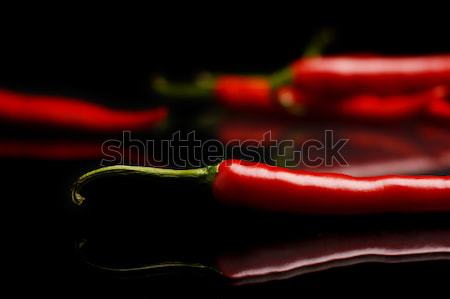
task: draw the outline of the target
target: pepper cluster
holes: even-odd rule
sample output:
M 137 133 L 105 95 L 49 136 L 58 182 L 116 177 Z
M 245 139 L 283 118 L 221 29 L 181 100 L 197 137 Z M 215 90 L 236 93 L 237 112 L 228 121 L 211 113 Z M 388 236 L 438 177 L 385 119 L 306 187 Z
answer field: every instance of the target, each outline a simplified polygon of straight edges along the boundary
M 274 114 L 287 114 L 313 118 L 332 118 L 349 120 L 378 121 L 394 121 L 426 117 L 435 120 L 450 120 L 450 102 L 447 98 L 450 84 L 450 55 L 416 56 L 384 56 L 364 55 L 345 56 L 302 57 L 286 68 L 267 76 L 218 75 L 213 78 L 201 79 L 191 84 L 170 83 L 160 79 L 154 85 L 157 91 L 166 97 L 210 97 L 229 109 L 258 111 Z

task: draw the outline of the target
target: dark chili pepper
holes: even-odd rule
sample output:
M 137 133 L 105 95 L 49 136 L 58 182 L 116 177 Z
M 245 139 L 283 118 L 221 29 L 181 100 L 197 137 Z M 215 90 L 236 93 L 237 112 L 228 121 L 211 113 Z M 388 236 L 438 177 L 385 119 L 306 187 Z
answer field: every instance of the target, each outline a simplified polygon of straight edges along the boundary
M 41 125 L 99 132 L 106 132 L 121 131 L 127 129 L 134 130 L 151 128 L 166 119 L 168 111 L 162 107 L 139 111 L 133 111 L 113 110 L 109 108 L 81 100 L 54 96 L 32 95 L 4 90 L 0 90 L 0 121 L 22 124 L 35 125 Z
M 168 179 L 188 179 L 200 182 L 210 183 L 214 197 L 220 202 L 256 209 L 292 213 L 327 214 L 362 214 L 393 213 L 450 212 L 450 177 L 442 176 L 395 176 L 397 175 L 358 178 L 340 174 L 312 172 L 282 168 L 260 163 L 254 163 L 237 160 L 226 160 L 217 165 L 197 169 L 183 170 L 163 169 L 157 168 L 125 166 L 113 166 L 98 169 L 81 176 L 74 186 L 72 193 L 73 202 L 80 204 L 84 201 L 84 197 L 80 194 L 80 188 L 87 182 L 93 179 L 104 176 L 133 174 L 152 177 L 162 177 Z

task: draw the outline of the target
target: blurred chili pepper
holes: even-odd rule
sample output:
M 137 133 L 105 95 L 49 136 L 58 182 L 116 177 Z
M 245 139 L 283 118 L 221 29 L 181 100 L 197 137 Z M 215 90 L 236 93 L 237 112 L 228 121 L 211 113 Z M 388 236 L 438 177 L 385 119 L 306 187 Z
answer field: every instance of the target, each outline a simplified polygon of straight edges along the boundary
M 349 119 L 380 122 L 387 121 L 395 121 L 407 119 L 412 119 L 426 115 L 430 104 L 445 98 L 447 92 L 446 88 L 438 87 L 425 91 L 414 93 L 408 93 L 384 96 L 371 94 L 363 94 L 344 97 L 337 97 L 333 99 L 309 96 L 304 94 L 295 87 L 287 86 L 277 90 L 275 94 L 275 99 L 290 113 L 316 117 L 322 117 L 340 119 Z
M 271 107 L 271 91 L 276 87 L 285 84 L 289 78 L 290 73 L 283 70 L 270 75 L 261 75 L 257 76 L 243 75 L 214 75 L 204 74 L 200 76 L 193 83 L 174 83 L 166 81 L 162 76 L 152 82 L 154 90 L 158 93 L 165 96 L 175 98 L 207 98 L 216 97 L 222 104 L 233 108 L 246 109 L 255 109 Z M 314 34 L 304 50 L 302 57 L 315 57 L 322 54 L 327 46 L 335 39 L 335 31 L 331 28 L 323 28 Z
M 417 91 L 432 88 L 439 85 L 450 86 L 450 55 L 444 54 L 440 55 L 420 56 L 404 56 L 392 57 L 388 56 L 368 57 L 339 56 L 304 58 L 293 63 L 290 68 L 291 76 L 291 82 L 303 89 L 316 92 L 330 91 L 340 93 L 358 93 L 363 92 L 383 94 L 396 94 L 404 92 Z
M 418 146 L 417 137 L 415 134 L 415 127 L 387 128 L 359 127 L 347 127 L 343 126 L 343 127 L 338 128 L 337 132 L 342 138 L 346 138 L 350 140 L 350 146 L 353 146 L 360 151 L 366 153 L 370 150 L 375 150 L 378 152 L 382 152 L 383 155 L 408 156 L 422 154 L 425 152 Z
M 0 159 L 11 158 L 41 160 L 92 160 L 105 158 L 105 163 L 111 163 L 115 160 L 125 164 L 147 166 L 158 166 L 158 161 L 154 161 L 153 156 L 134 150 L 132 146 L 127 146 L 123 145 L 110 147 L 104 144 L 103 141 L 87 140 L 52 140 L 12 139 L 2 139 L 0 142 Z
M 336 96 L 357 94 L 394 95 L 407 93 L 422 92 L 441 85 L 450 87 L 450 55 L 418 56 L 409 57 L 405 56 L 394 57 L 382 56 L 356 56 L 306 57 L 296 61 L 290 66 L 269 76 L 252 76 L 222 75 L 200 79 L 191 84 L 174 84 L 161 79 L 154 81 L 154 89 L 162 95 L 175 98 L 216 98 L 219 103 L 232 108 L 273 109 L 272 92 L 281 86 L 295 84 L 304 95 L 327 97 L 332 101 Z
M 264 146 L 263 140 L 267 137 L 266 135 L 270 133 L 270 137 L 273 140 L 281 140 L 286 138 L 285 134 L 287 130 L 292 127 L 287 124 L 283 124 L 282 122 L 256 120 L 252 120 L 235 117 L 228 119 L 224 119 L 217 124 L 215 135 L 221 142 L 226 143 L 233 141 L 245 142 L 251 140 L 261 141 Z
M 141 111 L 135 111 L 113 110 L 109 108 L 81 100 L 63 97 L 25 94 L 6 90 L 0 90 L 0 121 L 12 123 L 32 125 L 40 125 L 98 132 L 109 132 L 120 131 L 128 129 L 133 130 L 141 130 L 151 128 L 157 125 L 167 118 L 167 109 L 163 107 L 149 109 Z
M 45 141 L 41 140 L 37 141 L 31 140 L 0 140 L 0 158 L 18 158 L 37 159 L 54 160 L 93 159 L 100 158 L 104 155 L 102 151 L 102 147 L 100 142 L 86 141 Z
M 433 100 L 428 106 L 428 116 L 432 119 L 449 123 L 450 121 L 450 99 L 449 99 L 445 97 L 438 97 Z

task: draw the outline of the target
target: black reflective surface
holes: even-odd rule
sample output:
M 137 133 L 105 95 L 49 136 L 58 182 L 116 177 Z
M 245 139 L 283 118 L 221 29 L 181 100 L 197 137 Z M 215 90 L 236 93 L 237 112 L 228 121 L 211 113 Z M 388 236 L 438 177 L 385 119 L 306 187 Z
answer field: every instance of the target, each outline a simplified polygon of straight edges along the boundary
M 450 261 L 441 260 L 396 264 L 367 263 L 315 272 L 284 280 L 237 286 L 231 281 L 209 271 L 176 271 L 139 275 L 118 275 L 104 272 L 87 265 L 83 260 L 88 259 L 100 264 L 123 266 L 178 260 L 213 265 L 220 256 L 275 244 L 289 244 L 293 240 L 318 237 L 324 234 L 347 235 L 369 235 L 377 232 L 438 230 L 450 228 L 448 214 L 411 216 L 327 217 L 272 215 L 223 206 L 214 202 L 206 186 L 151 184 L 138 179 L 100 181 L 85 191 L 92 199 L 83 209 L 71 204 L 69 191 L 72 183 L 79 175 L 99 166 L 99 158 L 72 161 L 3 157 L 1 161 L 2 168 L 1 249 L 2 293 L 36 295 L 150 295 L 154 294 L 263 295 L 297 294 L 303 296 L 326 295 L 388 295 L 447 294 Z M 299 23 L 294 19 L 284 20 L 275 26 L 262 17 L 250 25 L 244 20 L 213 22 L 210 17 L 184 18 L 168 15 L 166 21 L 180 22 L 180 26 L 169 27 L 156 20 L 147 22 L 148 16 L 137 18 L 127 25 L 110 22 L 74 23 L 64 22 L 64 34 L 53 33 L 54 24 L 36 26 L 9 23 L 15 30 L 2 29 L 5 46 L 0 48 L 0 87 L 80 96 L 117 107 L 142 107 L 163 102 L 150 93 L 149 78 L 156 73 L 162 73 L 185 80 L 200 70 L 262 72 L 274 70 L 297 57 L 313 33 L 322 26 L 335 26 L 339 35 L 337 41 L 329 49 L 330 53 L 352 52 L 413 53 L 446 52 L 450 50 L 445 22 L 417 22 L 417 18 L 405 16 L 400 22 L 395 16 L 380 24 L 379 17 L 347 19 L 340 22 L 325 21 L 318 17 Z M 211 113 L 201 103 L 178 107 L 172 103 L 171 126 L 163 130 L 135 135 L 140 138 L 161 139 L 179 129 L 188 132 L 199 125 L 197 118 Z M 2 139 L 64 139 L 101 142 L 110 137 L 4 125 L 1 134 Z M 407 144 L 418 144 L 421 157 L 435 156 L 437 142 L 424 141 L 404 123 L 398 134 L 387 128 L 370 129 L 399 141 L 406 135 Z M 319 128 L 318 132 L 335 125 L 303 123 L 299 130 L 287 130 L 290 137 Z M 198 129 L 198 138 L 220 137 L 216 125 Z M 348 152 L 354 164 L 370 162 L 366 155 L 360 156 Z M 417 172 L 447 174 L 449 168 L 441 166 Z M 357 129 L 353 126 L 344 136 L 352 136 Z M 385 153 L 391 159 L 405 156 Z M 379 142 L 374 150 L 364 152 L 379 153 Z M 85 244 L 84 250 L 79 250 L 80 243 Z M 203 31 L 206 23 L 210 33 Z

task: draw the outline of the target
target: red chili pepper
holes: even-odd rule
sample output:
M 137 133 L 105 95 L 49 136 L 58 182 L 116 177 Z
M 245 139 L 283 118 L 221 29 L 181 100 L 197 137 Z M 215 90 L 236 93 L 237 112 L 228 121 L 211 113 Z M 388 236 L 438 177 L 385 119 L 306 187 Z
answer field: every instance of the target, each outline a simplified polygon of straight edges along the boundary
M 292 82 L 302 88 L 312 91 L 322 92 L 326 90 L 334 92 L 348 92 L 353 93 L 358 92 L 381 93 L 398 93 L 428 89 L 439 85 L 450 86 L 450 55 L 435 55 L 433 56 L 407 56 L 391 57 L 387 56 L 371 57 L 358 57 L 346 56 L 324 57 L 303 58 L 293 63 L 290 68 L 292 73 Z
M 115 166 L 98 169 L 86 174 L 80 178 L 74 186 L 72 197 L 75 203 L 81 204 L 85 198 L 79 192 L 81 187 L 88 181 L 106 175 L 122 175 L 133 174 L 146 175 L 150 177 L 163 177 L 167 179 L 196 179 L 201 182 L 210 182 L 212 186 L 212 193 L 217 200 L 227 204 L 232 204 L 257 209 L 293 213 L 328 214 L 402 213 L 435 212 L 450 212 L 450 177 L 440 176 L 385 176 L 358 178 L 340 174 L 308 172 L 277 167 L 259 163 L 253 163 L 236 160 L 226 160 L 216 166 L 187 170 L 180 170 L 125 166 Z
M 358 94 L 395 95 L 407 93 L 421 92 L 439 86 L 450 87 L 450 55 L 418 56 L 401 56 L 397 57 L 381 56 L 355 56 L 309 57 L 305 57 L 296 61 L 286 68 L 269 76 L 238 76 L 220 75 L 215 78 L 210 78 L 190 84 L 173 84 L 162 80 L 156 81 L 154 87 L 157 92 L 170 97 L 189 97 L 193 98 L 216 97 L 221 104 L 231 108 L 263 110 L 278 108 L 272 101 L 272 92 L 283 85 L 295 85 L 304 94 L 315 97 L 329 97 L 333 99 L 337 96 Z
M 350 167 L 314 168 L 315 172 L 339 173 L 357 177 L 386 175 L 386 173 L 405 174 L 411 175 L 412 174 L 420 174 L 437 172 L 447 170 L 450 166 L 450 160 L 447 153 L 447 157 L 442 156 L 434 157 L 425 155 L 412 157 L 401 157 L 397 158 L 383 159 L 361 162 L 352 162 Z
M 215 87 L 214 92 L 219 102 L 226 107 L 236 110 L 241 110 L 245 109 L 250 110 L 264 110 L 273 111 L 275 106 L 271 95 L 272 91 L 270 83 L 266 78 L 260 77 L 238 76 L 220 76 L 215 83 Z
M 247 163 L 240 161 L 233 161 L 220 164 L 217 175 L 213 184 L 213 191 L 216 198 L 224 202 L 262 209 L 288 212 L 346 214 L 396 212 L 417 212 L 450 211 L 450 177 L 382 176 L 378 177 L 358 178 L 338 174 L 306 172 L 284 169 L 263 164 Z
M 331 99 L 327 98 L 309 96 L 309 97 L 296 88 L 288 86 L 277 90 L 275 97 L 279 103 L 285 107 L 286 111 L 296 113 L 317 117 L 317 116 L 347 119 L 353 119 L 369 121 L 393 121 L 416 118 L 427 114 L 428 106 L 433 103 L 440 103 L 440 100 L 445 98 L 447 92 L 445 87 L 437 87 L 430 90 L 415 93 L 391 95 L 385 96 L 370 94 L 362 94 Z
M 51 126 L 102 132 L 106 132 L 119 131 L 127 129 L 133 130 L 150 128 L 158 124 L 167 117 L 167 112 L 166 108 L 155 108 L 142 111 L 129 111 L 113 110 L 109 108 L 80 100 L 63 97 L 35 95 L 24 94 L 5 90 L 0 90 L 0 121 L 23 124 Z
M 445 97 L 438 97 L 440 98 L 435 98 L 428 106 L 428 116 L 432 119 L 446 122 L 450 122 L 450 99 L 449 99 Z

